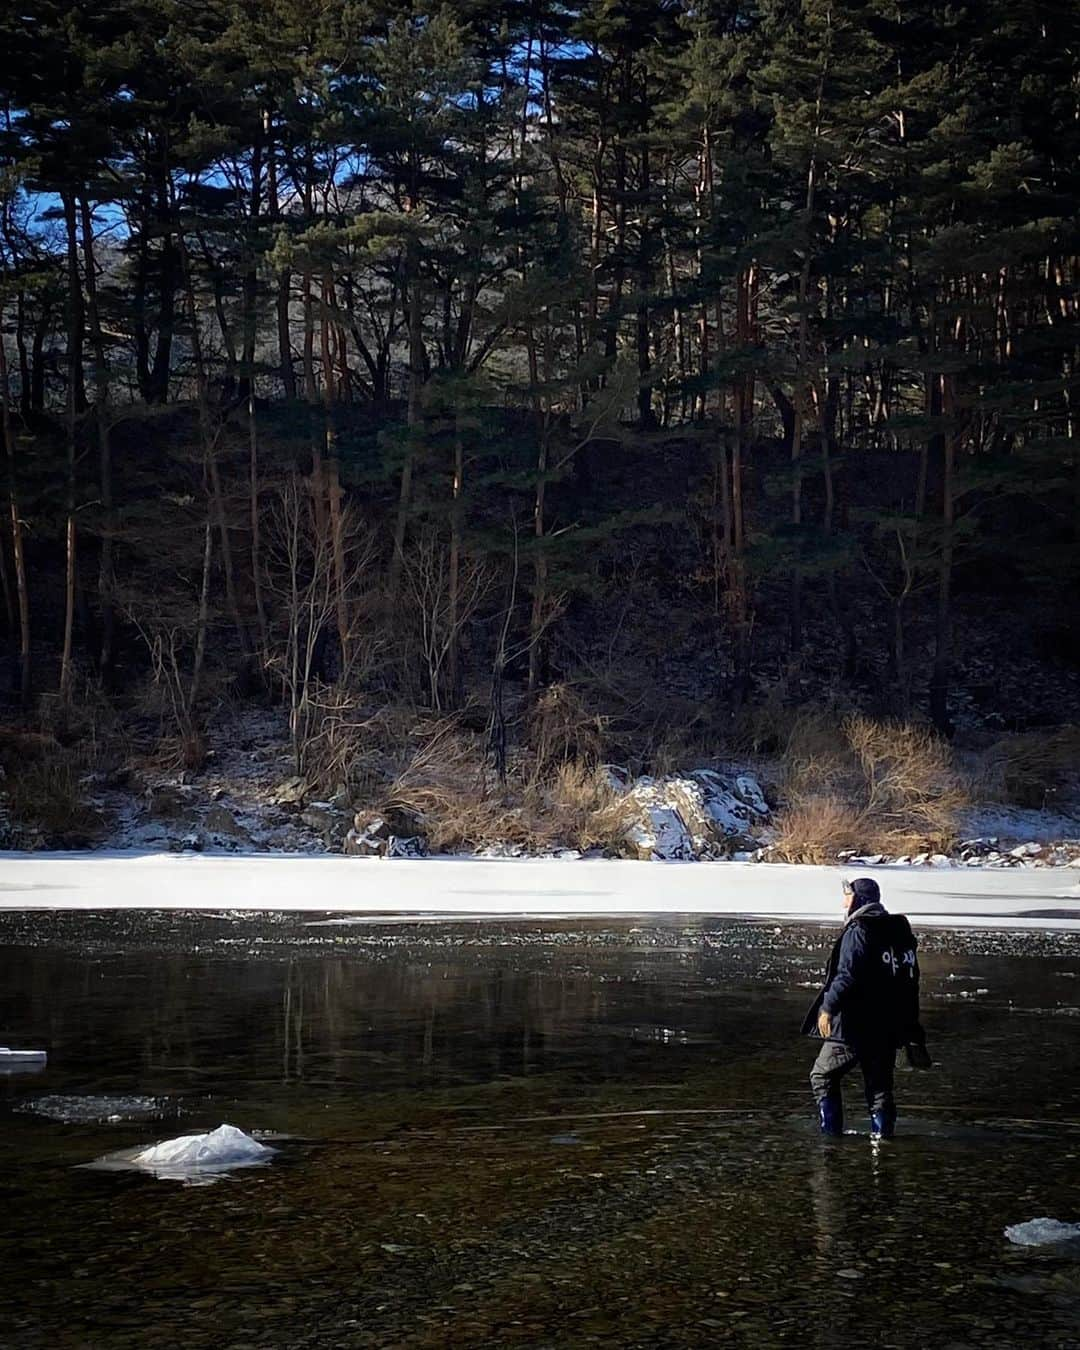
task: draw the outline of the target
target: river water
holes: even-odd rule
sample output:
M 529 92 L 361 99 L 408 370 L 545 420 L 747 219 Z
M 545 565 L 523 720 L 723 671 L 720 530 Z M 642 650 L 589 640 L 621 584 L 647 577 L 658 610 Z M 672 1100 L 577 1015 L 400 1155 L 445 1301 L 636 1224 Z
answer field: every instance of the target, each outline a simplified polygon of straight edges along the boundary
M 49 1049 L 46 1073 L 0 1077 L 0 1345 L 17 1347 L 690 1346 L 1080 1347 L 1080 1250 L 1014 1247 L 1003 1228 L 1041 1215 L 1080 1221 L 1080 939 L 1076 935 L 926 934 L 923 939 L 924 1009 L 935 1068 L 898 1074 L 899 1138 L 872 1145 L 855 1082 L 848 1091 L 849 1137 L 825 1143 L 815 1135 L 805 1078 L 814 1049 L 796 1033 L 834 934 L 827 929 L 718 921 L 340 924 L 312 915 L 118 913 L 0 915 L 0 1043 Z M 202 1186 L 80 1167 L 102 1155 L 227 1122 L 266 1135 L 279 1151 L 272 1164 Z

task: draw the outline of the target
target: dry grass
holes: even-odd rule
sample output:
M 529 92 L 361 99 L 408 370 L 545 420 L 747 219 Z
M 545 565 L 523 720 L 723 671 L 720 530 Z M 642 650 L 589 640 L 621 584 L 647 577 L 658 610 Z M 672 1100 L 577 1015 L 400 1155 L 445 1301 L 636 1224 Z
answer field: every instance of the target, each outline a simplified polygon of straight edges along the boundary
M 941 848 L 952 840 L 958 813 L 969 801 L 968 791 L 954 763 L 950 747 L 925 726 L 893 722 L 878 722 L 857 715 L 844 723 L 845 735 L 861 771 L 866 815 L 890 833 L 925 840 Z
M 777 817 L 776 856 L 788 862 L 830 861 L 844 848 L 893 854 L 946 850 L 955 838 L 958 814 L 969 799 L 966 784 L 955 766 L 950 748 L 926 727 L 915 724 L 873 720 L 856 714 L 838 723 L 819 713 L 800 718 L 791 727 L 784 757 L 784 807 Z
M 541 693 L 528 719 L 528 743 L 533 751 L 535 774 L 542 778 L 565 762 L 580 761 L 595 764 L 601 758 L 606 720 L 588 708 L 581 692 L 573 685 L 562 683 L 550 686 Z
M 1080 772 L 1080 727 L 1070 725 L 1053 732 L 1040 732 L 1009 735 L 998 740 L 979 757 L 974 772 L 975 785 L 979 796 L 1028 808 L 1043 809 L 1053 805 L 1055 798 L 1068 781 Z
M 533 815 L 550 821 L 549 829 L 556 839 L 570 847 L 584 850 L 596 848 L 613 849 L 625 831 L 627 825 L 622 798 L 603 769 L 575 760 L 559 766 L 553 780 L 543 793 Z
M 604 771 L 586 757 L 560 758 L 554 747 L 569 748 L 569 742 L 546 738 L 546 770 L 534 752 L 512 756 L 506 785 L 500 784 L 485 759 L 483 735 L 467 730 L 468 717 L 460 715 L 418 725 L 410 754 L 388 789 L 373 804 L 384 815 L 412 817 L 435 852 L 506 845 L 537 853 L 562 845 L 584 849 L 610 846 L 624 827 L 617 810 L 618 795 Z M 588 742 L 589 753 L 595 753 L 595 743 Z
M 841 850 L 863 847 L 863 822 L 859 811 L 848 801 L 830 793 L 802 795 L 777 816 L 777 835 L 773 849 L 778 858 L 786 862 L 823 864 L 834 861 Z
M 432 849 L 439 852 L 502 843 L 528 845 L 533 835 L 524 822 L 522 805 L 509 794 L 496 789 L 486 768 L 480 736 L 463 730 L 459 717 L 449 717 L 417 727 L 414 746 L 407 762 L 377 805 L 381 811 L 414 817 Z
M 23 847 L 80 847 L 95 842 L 100 836 L 103 827 L 100 815 L 86 800 L 81 781 L 85 766 L 78 754 L 65 748 L 51 735 L 6 730 L 0 740 L 0 764 L 3 768 L 6 805 L 15 843 Z

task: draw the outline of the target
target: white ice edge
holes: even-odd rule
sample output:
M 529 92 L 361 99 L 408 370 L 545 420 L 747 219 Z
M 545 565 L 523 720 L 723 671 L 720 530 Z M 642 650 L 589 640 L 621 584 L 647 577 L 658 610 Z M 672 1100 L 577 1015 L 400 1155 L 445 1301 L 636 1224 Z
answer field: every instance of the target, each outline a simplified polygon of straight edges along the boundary
M 230 910 L 323 911 L 396 920 L 445 917 L 572 918 L 677 914 L 743 917 L 794 922 L 838 920 L 841 876 L 876 874 L 886 905 L 907 913 L 918 926 L 1080 931 L 1080 877 L 1075 869 L 939 869 L 853 866 L 839 867 L 726 862 L 671 863 L 610 860 L 441 858 L 393 861 L 305 855 L 214 855 L 74 853 L 0 854 L 0 910 Z

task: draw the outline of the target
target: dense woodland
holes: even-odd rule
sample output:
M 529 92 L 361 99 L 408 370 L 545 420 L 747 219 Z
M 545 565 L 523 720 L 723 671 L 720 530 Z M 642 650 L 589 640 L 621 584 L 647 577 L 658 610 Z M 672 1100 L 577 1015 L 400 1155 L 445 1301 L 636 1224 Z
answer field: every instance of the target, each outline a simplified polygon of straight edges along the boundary
M 1039 658 L 1054 691 L 1076 689 L 1080 399 L 1080 12 L 1073 3 L 903 0 L 459 0 L 26 0 L 0 18 L 0 282 L 5 501 L 2 566 L 5 695 L 12 717 L 104 697 L 120 708 L 153 682 L 175 732 L 191 739 L 222 692 L 286 706 L 298 744 L 382 701 L 447 711 L 482 704 L 494 757 L 506 756 L 507 689 L 520 704 L 569 683 L 591 708 L 642 733 L 698 719 L 721 730 L 769 699 L 832 699 L 954 730 L 959 706 L 1011 723 L 1018 698 L 997 678 L 1013 659 Z M 1029 722 L 1076 716 L 1055 691 Z

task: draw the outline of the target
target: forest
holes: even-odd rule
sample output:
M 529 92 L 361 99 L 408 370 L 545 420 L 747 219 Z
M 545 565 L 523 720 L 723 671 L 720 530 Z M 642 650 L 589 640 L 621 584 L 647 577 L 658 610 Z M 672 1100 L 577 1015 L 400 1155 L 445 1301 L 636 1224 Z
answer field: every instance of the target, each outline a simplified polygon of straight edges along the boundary
M 223 706 L 278 710 L 297 775 L 358 801 L 381 776 L 401 788 L 400 762 L 473 761 L 503 797 L 527 754 L 536 773 L 611 760 L 650 772 L 743 749 L 782 750 L 796 718 L 868 716 L 940 748 L 965 737 L 1052 734 L 1080 718 L 1080 454 L 1080 9 L 1064 0 L 566 0 L 27 0 L 0 16 L 0 368 L 4 451 L 0 692 L 8 782 L 48 743 L 35 794 L 57 794 L 69 818 L 86 769 L 120 742 L 198 773 Z

